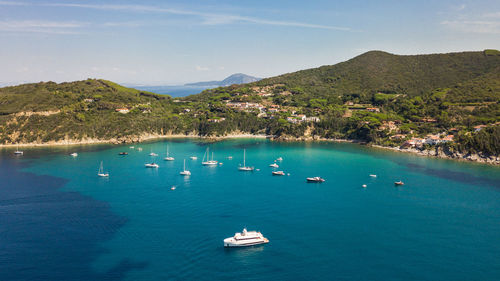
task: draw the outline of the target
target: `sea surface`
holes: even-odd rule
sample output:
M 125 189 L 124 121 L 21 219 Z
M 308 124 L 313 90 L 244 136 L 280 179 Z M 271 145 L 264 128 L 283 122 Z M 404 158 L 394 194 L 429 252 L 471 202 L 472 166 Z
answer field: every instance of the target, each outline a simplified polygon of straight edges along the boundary
M 0 149 L 0 280 L 500 280 L 500 168 L 483 165 L 428 158 L 369 148 L 353 144 L 321 143 L 281 143 L 258 139 L 238 139 L 212 143 L 193 139 L 185 139 L 119 146 L 99 145 L 24 149 L 25 156 L 12 156 L 13 149 Z M 239 249 L 225 249 L 222 240 L 245 228 L 260 231 L 270 240 L 269 244 Z M 207 147 L 222 164 L 216 167 L 203 167 L 201 162 Z M 278 163 L 287 176 L 272 176 L 269 165 L 280 156 L 284 160 Z M 243 160 L 243 149 L 246 149 L 246 164 L 261 170 L 242 173 L 236 169 Z M 158 169 L 145 169 L 144 164 L 153 161 L 150 152 L 158 153 Z M 327 180 L 321 184 L 306 183 L 305 178 L 319 175 Z M 96 177 L 101 160 L 110 178 Z M 184 159 L 192 177 L 179 176 Z M 175 161 L 164 162 L 167 146 Z M 405 186 L 395 187 L 394 181 L 404 180 Z M 129 152 L 128 156 L 118 156 L 121 151 Z M 68 156 L 72 152 L 78 152 L 78 157 Z
M 214 88 L 218 86 L 192 86 L 180 85 L 178 86 L 136 86 L 132 87 L 140 90 L 147 91 L 159 94 L 167 94 L 173 97 L 184 97 L 189 95 L 198 94 L 204 90 Z

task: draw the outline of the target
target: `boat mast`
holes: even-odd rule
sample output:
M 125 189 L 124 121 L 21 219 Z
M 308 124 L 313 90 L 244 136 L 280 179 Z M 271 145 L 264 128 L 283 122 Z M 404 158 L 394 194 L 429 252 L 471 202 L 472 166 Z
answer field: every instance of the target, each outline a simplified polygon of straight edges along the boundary
M 244 149 L 244 163 L 243 167 L 246 167 L 245 161 L 246 155 L 246 149 Z

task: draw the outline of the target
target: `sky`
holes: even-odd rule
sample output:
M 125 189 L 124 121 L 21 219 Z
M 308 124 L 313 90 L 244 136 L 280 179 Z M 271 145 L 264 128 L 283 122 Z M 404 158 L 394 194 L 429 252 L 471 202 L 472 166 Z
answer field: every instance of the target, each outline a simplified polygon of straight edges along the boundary
M 346 1 L 324 0 L 202 0 L 167 1 L 153 0 L 135 1 L 125 0 L 83 1 L 73 0 L 0 0 L 0 85 L 11 85 L 29 82 L 50 81 L 60 82 L 99 78 L 131 85 L 178 85 L 189 82 L 220 80 L 234 73 L 243 73 L 263 78 L 344 61 L 370 50 L 380 50 L 403 55 L 485 50 L 489 48 L 500 49 L 500 0 L 455 1 L 447 0 L 434 1 L 426 0 Z

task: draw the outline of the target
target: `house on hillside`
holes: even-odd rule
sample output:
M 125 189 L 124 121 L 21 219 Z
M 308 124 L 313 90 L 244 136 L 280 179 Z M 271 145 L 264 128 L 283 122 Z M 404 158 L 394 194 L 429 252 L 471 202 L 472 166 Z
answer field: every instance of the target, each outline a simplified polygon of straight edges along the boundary
M 474 127 L 474 132 L 478 132 L 482 130 L 484 128 L 488 126 L 486 125 L 479 125 Z
M 130 110 L 127 108 L 119 108 L 115 110 L 117 111 L 115 112 L 123 113 L 121 114 L 125 114 L 129 113 Z

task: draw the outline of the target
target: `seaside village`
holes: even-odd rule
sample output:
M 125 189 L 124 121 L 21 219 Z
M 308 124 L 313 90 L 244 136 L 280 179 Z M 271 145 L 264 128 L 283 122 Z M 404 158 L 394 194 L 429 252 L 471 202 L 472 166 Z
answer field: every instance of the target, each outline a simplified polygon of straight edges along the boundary
M 289 106 L 283 106 L 273 103 L 273 97 L 278 96 L 288 96 L 293 94 L 289 91 L 279 89 L 282 84 L 276 84 L 271 86 L 255 86 L 251 88 L 252 94 L 244 93 L 233 93 L 230 98 L 223 99 L 225 106 L 237 111 L 252 112 L 256 113 L 259 118 L 284 118 L 287 122 L 295 124 L 306 123 L 310 122 L 313 123 L 322 121 L 319 116 L 308 116 L 304 114 L 296 114 L 300 109 Z M 431 146 L 450 142 L 454 142 L 454 135 L 460 130 L 456 128 L 452 128 L 446 131 L 421 137 L 415 137 L 413 129 L 408 132 L 402 133 L 400 129 L 401 121 L 382 121 L 378 129 L 380 131 L 386 131 L 389 138 L 394 143 L 401 144 L 399 149 L 406 149 L 413 148 L 422 149 L 424 145 Z M 376 107 L 371 104 L 356 104 L 351 101 L 347 101 L 344 105 L 346 109 L 343 117 L 347 118 L 351 117 L 354 111 L 364 111 L 374 113 L 381 113 L 380 108 Z M 436 123 L 436 119 L 427 117 L 420 120 L 415 124 Z M 223 122 L 225 117 L 211 117 L 207 122 L 216 123 Z M 474 127 L 474 131 L 478 132 L 487 126 L 485 125 L 479 125 Z M 260 96 L 259 102 L 250 101 L 254 95 Z M 192 109 L 186 108 L 182 114 L 192 113 Z M 320 109 L 313 110 L 318 115 L 322 114 Z M 173 102 L 185 102 L 175 98 Z M 499 121 L 492 126 L 500 125 Z M 120 112 L 126 112 L 123 108 Z M 369 121 L 361 121 L 367 123 Z

